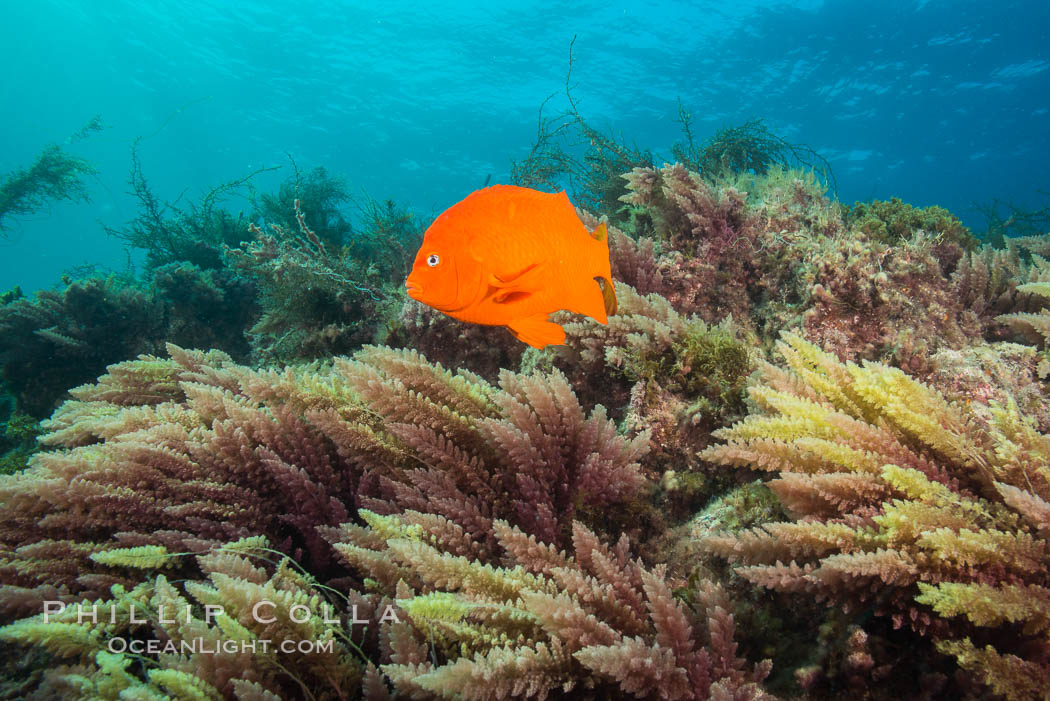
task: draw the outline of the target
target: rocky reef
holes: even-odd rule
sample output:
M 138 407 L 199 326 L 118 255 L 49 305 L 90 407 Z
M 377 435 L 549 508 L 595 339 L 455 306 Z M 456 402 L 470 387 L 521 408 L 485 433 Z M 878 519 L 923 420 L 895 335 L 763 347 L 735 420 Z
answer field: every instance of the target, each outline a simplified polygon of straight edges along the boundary
M 619 311 L 604 325 L 564 313 L 567 347 L 527 351 L 504 330 L 464 325 L 407 299 L 398 287 L 420 229 L 397 205 L 372 203 L 363 225 L 338 218 L 339 184 L 322 171 L 295 178 L 243 220 L 202 208 L 174 217 L 145 200 L 172 246 L 156 250 L 144 285 L 97 279 L 27 298 L 10 294 L 0 307 L 0 363 L 16 406 L 5 413 L 20 465 L 0 479 L 0 602 L 5 696 L 35 698 L 458 698 L 815 699 L 1050 698 L 1050 450 L 1046 346 L 1050 283 L 1045 236 L 985 246 L 948 212 L 890 201 L 843 207 L 815 174 L 764 161 L 761 169 L 691 169 L 686 161 L 661 167 L 639 162 L 614 182 L 593 183 L 605 211 L 579 213 L 588 228 L 607 220 Z

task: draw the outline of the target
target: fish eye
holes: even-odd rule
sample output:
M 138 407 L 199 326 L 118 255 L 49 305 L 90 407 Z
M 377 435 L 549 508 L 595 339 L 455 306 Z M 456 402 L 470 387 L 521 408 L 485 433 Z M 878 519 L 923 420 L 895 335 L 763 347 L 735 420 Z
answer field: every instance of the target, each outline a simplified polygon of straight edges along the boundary
M 430 254 L 427 259 L 428 266 L 433 267 L 437 266 L 440 262 L 440 257 L 436 254 Z

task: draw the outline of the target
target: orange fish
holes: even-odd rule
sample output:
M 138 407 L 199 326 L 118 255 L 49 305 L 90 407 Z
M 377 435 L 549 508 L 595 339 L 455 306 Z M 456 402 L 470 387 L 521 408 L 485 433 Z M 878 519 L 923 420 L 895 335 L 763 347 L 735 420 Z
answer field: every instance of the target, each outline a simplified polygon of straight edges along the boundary
M 602 223 L 590 234 L 578 217 L 565 192 L 551 194 L 517 186 L 497 185 L 475 191 L 440 215 L 425 232 L 424 239 L 406 283 L 409 296 L 459 320 L 478 324 L 507 326 L 518 339 L 537 348 L 566 342 L 563 327 L 548 320 L 551 313 L 562 309 L 589 316 L 604 324 L 616 310 L 616 299 L 611 277 L 606 225 Z

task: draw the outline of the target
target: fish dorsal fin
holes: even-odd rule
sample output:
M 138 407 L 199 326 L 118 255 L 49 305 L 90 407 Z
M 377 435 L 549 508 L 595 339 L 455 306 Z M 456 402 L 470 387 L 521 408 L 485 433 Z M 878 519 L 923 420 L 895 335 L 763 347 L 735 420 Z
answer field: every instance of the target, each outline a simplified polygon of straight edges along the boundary
M 536 348 L 542 348 L 548 345 L 559 345 L 565 343 L 565 332 L 561 326 L 550 321 L 547 314 L 541 314 L 514 320 L 506 325 L 516 338 Z
M 603 220 L 590 234 L 597 242 L 605 242 L 608 237 L 608 233 L 606 224 Z

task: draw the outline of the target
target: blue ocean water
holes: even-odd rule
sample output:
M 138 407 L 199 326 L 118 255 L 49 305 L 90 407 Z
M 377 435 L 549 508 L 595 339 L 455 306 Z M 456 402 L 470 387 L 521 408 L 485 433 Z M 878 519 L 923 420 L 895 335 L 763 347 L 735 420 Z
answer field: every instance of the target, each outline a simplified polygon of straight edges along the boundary
M 20 221 L 0 247 L 0 292 L 18 284 L 27 290 L 49 286 L 70 266 L 93 262 L 120 269 L 126 261 L 120 242 L 104 235 L 101 224 L 118 227 L 135 215 L 135 202 L 127 194 L 131 143 L 140 136 L 142 168 L 158 196 L 193 200 L 211 187 L 265 165 L 288 165 L 288 153 L 304 168 L 322 165 L 348 179 L 355 191 L 409 205 L 425 220 L 486 182 L 506 181 L 512 161 L 526 155 L 536 132 L 538 107 L 552 92 L 563 96 L 570 42 L 575 38 L 574 95 L 587 122 L 663 155 L 679 137 L 678 99 L 693 112 L 698 137 L 757 118 L 788 141 L 808 144 L 831 161 L 838 179 L 838 195 L 844 202 L 898 196 L 913 204 L 946 206 L 978 230 L 983 221 L 974 204 L 997 199 L 1045 207 L 1050 189 L 1050 4 L 1043 0 L 968 1 L 636 2 L 511 3 L 168 0 L 5 0 L 0 28 L 0 174 L 29 164 L 47 143 L 61 143 L 97 113 L 110 128 L 70 147 L 100 171 L 88 183 L 91 203 L 59 203 Z M 265 191 L 290 174 L 288 169 L 260 176 L 255 185 Z

